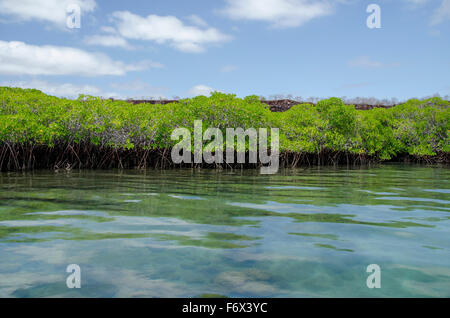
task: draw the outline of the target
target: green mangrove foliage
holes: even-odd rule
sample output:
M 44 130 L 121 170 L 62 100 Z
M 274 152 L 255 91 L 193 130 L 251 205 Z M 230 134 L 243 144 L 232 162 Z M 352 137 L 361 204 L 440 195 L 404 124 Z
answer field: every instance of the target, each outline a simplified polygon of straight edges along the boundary
M 266 104 L 261 103 L 257 96 L 250 96 L 242 99 L 230 94 L 213 93 L 211 97 L 200 96 L 165 105 L 140 104 L 134 105 L 126 102 L 81 95 L 77 100 L 53 97 L 36 90 L 4 87 L 0 87 L 0 166 L 2 170 L 34 168 L 50 168 L 79 167 L 92 168 L 165 166 L 170 165 L 170 149 L 178 142 L 170 139 L 174 128 L 183 127 L 193 130 L 195 120 L 202 120 L 204 130 L 210 127 L 220 128 L 225 135 L 226 128 L 280 128 L 280 151 L 285 164 L 293 165 L 309 163 L 337 163 L 350 160 L 389 160 L 406 156 L 421 160 L 448 162 L 449 149 L 449 101 L 438 98 L 423 100 L 414 99 L 392 108 L 357 111 L 353 105 L 345 105 L 342 100 L 335 98 L 320 101 L 316 106 L 305 104 L 298 105 L 283 113 L 272 113 Z

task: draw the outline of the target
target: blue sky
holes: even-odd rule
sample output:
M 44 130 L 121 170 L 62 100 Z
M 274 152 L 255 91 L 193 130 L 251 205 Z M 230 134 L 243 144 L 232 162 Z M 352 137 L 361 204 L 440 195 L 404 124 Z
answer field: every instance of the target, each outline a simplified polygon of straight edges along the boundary
M 149 1 L 85 0 L 0 0 L 0 85 L 37 88 L 54 95 L 72 97 L 82 93 L 108 97 L 125 98 L 189 96 L 209 93 L 212 89 L 244 96 L 255 94 L 269 97 L 276 94 L 310 97 L 351 96 L 406 99 L 437 94 L 450 95 L 450 0 L 315 0 L 153 0 Z M 365 9 L 371 2 L 381 7 L 381 29 L 369 29 L 365 23 L 369 15 Z M 77 4 L 81 9 L 81 28 L 67 28 L 68 4 Z

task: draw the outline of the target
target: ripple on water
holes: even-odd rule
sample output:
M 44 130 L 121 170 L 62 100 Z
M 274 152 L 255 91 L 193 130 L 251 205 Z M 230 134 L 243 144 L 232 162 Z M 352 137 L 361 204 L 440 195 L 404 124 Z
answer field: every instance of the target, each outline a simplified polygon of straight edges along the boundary
M 0 297 L 71 297 L 160 296 L 173 297 L 207 295 L 221 295 L 233 297 L 379 297 L 450 296 L 450 224 L 447 182 L 450 174 L 445 168 L 388 165 L 357 169 L 325 168 L 282 171 L 275 176 L 261 176 L 255 171 L 218 172 L 185 170 L 175 171 L 73 171 L 69 174 L 62 173 L 36 172 L 32 174 L 0 174 Z M 65 266 L 72 263 L 78 263 L 84 271 L 87 287 L 73 294 L 65 288 Z M 366 266 L 375 263 L 383 270 L 383 289 L 374 291 L 365 288 Z M 53 278 L 45 281 L 41 277 Z

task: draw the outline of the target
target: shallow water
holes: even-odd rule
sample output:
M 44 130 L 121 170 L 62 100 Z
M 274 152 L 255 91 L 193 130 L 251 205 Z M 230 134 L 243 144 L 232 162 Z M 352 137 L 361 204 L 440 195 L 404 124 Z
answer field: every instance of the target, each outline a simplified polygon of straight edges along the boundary
M 314 168 L 283 171 L 276 175 L 262 176 L 256 171 L 201 171 L 181 170 L 159 171 L 91 171 L 15 173 L 0 174 L 0 297 L 188 297 L 214 295 L 236 297 L 450 297 L 450 170 L 446 167 L 433 167 L 398 165 L 384 165 L 370 168 Z M 81 289 L 68 289 L 66 285 L 66 266 L 77 263 L 81 269 Z M 381 269 L 381 289 L 369 289 L 366 284 L 368 264 L 378 264 Z

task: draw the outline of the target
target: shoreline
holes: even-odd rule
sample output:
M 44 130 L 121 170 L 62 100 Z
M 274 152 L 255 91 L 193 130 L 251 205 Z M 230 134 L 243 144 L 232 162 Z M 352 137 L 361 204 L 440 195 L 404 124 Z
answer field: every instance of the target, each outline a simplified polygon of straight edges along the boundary
M 194 163 L 194 155 L 191 153 L 192 163 L 174 164 L 170 158 L 171 149 L 155 150 L 146 150 L 142 149 L 124 150 L 109 148 L 102 148 L 92 145 L 67 145 L 50 148 L 45 146 L 37 146 L 26 148 L 22 146 L 0 146 L 0 172 L 42 170 L 62 170 L 83 169 L 96 170 L 119 169 L 152 169 L 169 170 L 183 168 L 208 169 L 219 169 L 223 170 L 234 169 L 258 169 L 263 166 L 259 160 L 257 164 L 245 163 L 234 163 L 230 164 L 225 162 L 220 164 Z M 396 163 L 407 164 L 450 165 L 450 153 L 444 153 L 434 156 L 427 156 L 419 157 L 406 154 L 399 155 L 389 160 L 380 160 L 372 157 L 357 155 L 349 153 L 327 152 L 316 154 L 281 152 L 279 159 L 279 169 L 288 168 L 346 166 L 362 166 L 370 164 Z M 235 151 L 235 158 L 239 154 Z M 249 157 L 248 151 L 245 158 Z

